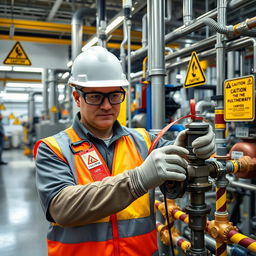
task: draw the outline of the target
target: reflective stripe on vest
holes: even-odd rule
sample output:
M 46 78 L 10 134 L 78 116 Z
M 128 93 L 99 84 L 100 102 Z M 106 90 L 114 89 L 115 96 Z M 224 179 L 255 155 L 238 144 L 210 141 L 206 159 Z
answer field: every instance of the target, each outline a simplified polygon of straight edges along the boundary
M 104 218 L 96 222 L 79 227 L 71 228 L 64 228 L 56 225 L 52 225 L 48 233 L 49 255 L 59 256 L 60 255 L 90 255 L 91 252 L 94 255 L 132 255 L 136 256 L 143 255 L 153 255 L 157 250 L 156 239 L 155 222 L 153 208 L 150 204 L 149 194 L 145 194 L 133 202 L 125 209 L 116 214 L 118 226 L 116 228 L 118 235 L 118 239 L 113 239 L 113 226 L 110 221 L 109 217 Z M 116 141 L 112 171 L 112 175 L 116 175 L 128 169 L 132 169 L 140 165 L 143 161 L 142 155 L 147 157 L 147 150 L 150 146 L 150 139 L 147 133 L 143 130 L 139 130 L 130 136 L 125 136 Z M 58 155 L 61 153 L 64 159 L 70 158 L 71 153 L 69 145 L 71 141 L 75 147 L 75 151 L 85 150 L 90 146 L 89 143 L 79 143 L 80 139 L 72 128 L 68 128 L 65 135 L 51 137 L 43 141 Z M 69 163 L 70 166 L 75 166 L 75 171 L 77 179 L 77 184 L 87 184 L 94 181 L 78 153 L 73 156 L 75 165 Z M 146 248 L 139 248 L 138 245 L 146 242 Z M 114 243 L 118 243 L 118 250 L 115 249 Z M 61 152 L 55 152 L 61 148 Z M 56 141 L 51 143 L 52 139 Z M 55 142 L 59 145 L 57 148 Z M 140 154 L 137 149 L 139 147 Z

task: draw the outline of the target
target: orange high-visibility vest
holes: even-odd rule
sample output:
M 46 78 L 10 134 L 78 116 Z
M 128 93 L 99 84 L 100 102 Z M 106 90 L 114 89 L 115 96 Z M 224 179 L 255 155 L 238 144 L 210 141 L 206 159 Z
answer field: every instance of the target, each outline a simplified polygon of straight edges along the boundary
M 111 216 L 106 217 L 97 221 L 83 226 L 65 228 L 53 222 L 48 233 L 48 255 L 51 256 L 112 256 L 145 256 L 158 255 L 153 202 L 154 202 L 153 196 L 147 193 L 136 200 L 123 210 Z M 144 161 L 135 145 L 134 137 L 128 136 L 124 136 L 116 141 L 111 175 L 114 176 L 126 170 L 130 170 L 140 165 Z M 42 140 L 51 150 L 65 162 L 68 163 L 65 153 L 67 155 L 67 149 L 63 149 L 60 145 L 66 144 L 70 154 L 69 144 L 68 140 L 71 140 L 72 145 L 78 145 L 71 151 L 76 152 L 86 151 L 89 147 L 88 143 L 79 143 L 80 139 L 73 128 L 69 128 L 64 131 L 66 136 L 62 136 L 60 141 L 60 137 L 56 136 L 49 137 Z M 78 153 L 74 153 L 75 172 L 77 184 L 84 185 L 95 181 Z M 149 149 L 151 142 L 148 133 L 143 129 L 136 129 L 139 134 L 143 137 L 145 145 L 145 150 Z M 98 152 L 101 161 L 106 168 L 108 168 L 103 158 Z M 62 142 L 66 139 L 66 143 Z

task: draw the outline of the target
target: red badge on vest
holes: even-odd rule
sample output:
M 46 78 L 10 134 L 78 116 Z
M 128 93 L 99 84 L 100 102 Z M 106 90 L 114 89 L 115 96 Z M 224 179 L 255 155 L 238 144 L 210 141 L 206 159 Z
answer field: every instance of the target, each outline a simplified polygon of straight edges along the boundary
M 102 163 L 95 149 L 92 147 L 85 151 L 80 152 L 79 154 L 80 156 L 87 168 L 90 172 L 94 181 L 100 181 L 104 178 L 108 176 L 110 176 L 108 172 Z

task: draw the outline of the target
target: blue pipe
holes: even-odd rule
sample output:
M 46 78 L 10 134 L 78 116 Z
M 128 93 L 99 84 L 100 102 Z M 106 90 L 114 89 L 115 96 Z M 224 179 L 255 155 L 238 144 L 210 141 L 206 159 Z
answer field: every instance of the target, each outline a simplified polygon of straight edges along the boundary
M 243 248 L 238 246 L 234 246 L 231 250 L 231 256 L 248 256 L 252 255 L 249 251 Z

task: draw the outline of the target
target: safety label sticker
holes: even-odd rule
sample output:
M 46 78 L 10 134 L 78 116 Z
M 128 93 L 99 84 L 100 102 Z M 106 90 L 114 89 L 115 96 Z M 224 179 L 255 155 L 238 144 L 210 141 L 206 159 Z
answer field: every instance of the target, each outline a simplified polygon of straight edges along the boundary
M 193 51 L 191 57 L 188 67 L 184 84 L 184 87 L 187 88 L 201 85 L 206 83 L 206 77 L 202 68 L 200 64 L 200 62 L 195 51 Z
M 251 75 L 247 76 L 237 78 L 225 80 L 224 85 L 224 117 L 225 121 L 250 121 L 254 120 L 255 116 L 255 98 L 254 94 L 255 86 L 254 76 Z
M 96 167 L 103 164 L 102 163 L 100 160 L 100 159 L 95 150 L 89 150 L 89 151 L 83 154 L 81 154 L 82 159 L 89 170 L 90 169 L 94 168 Z
M 23 48 L 19 42 L 16 42 L 16 43 L 11 50 L 5 59 L 3 63 L 5 64 L 14 65 L 25 65 L 29 66 L 32 64 L 26 53 Z

